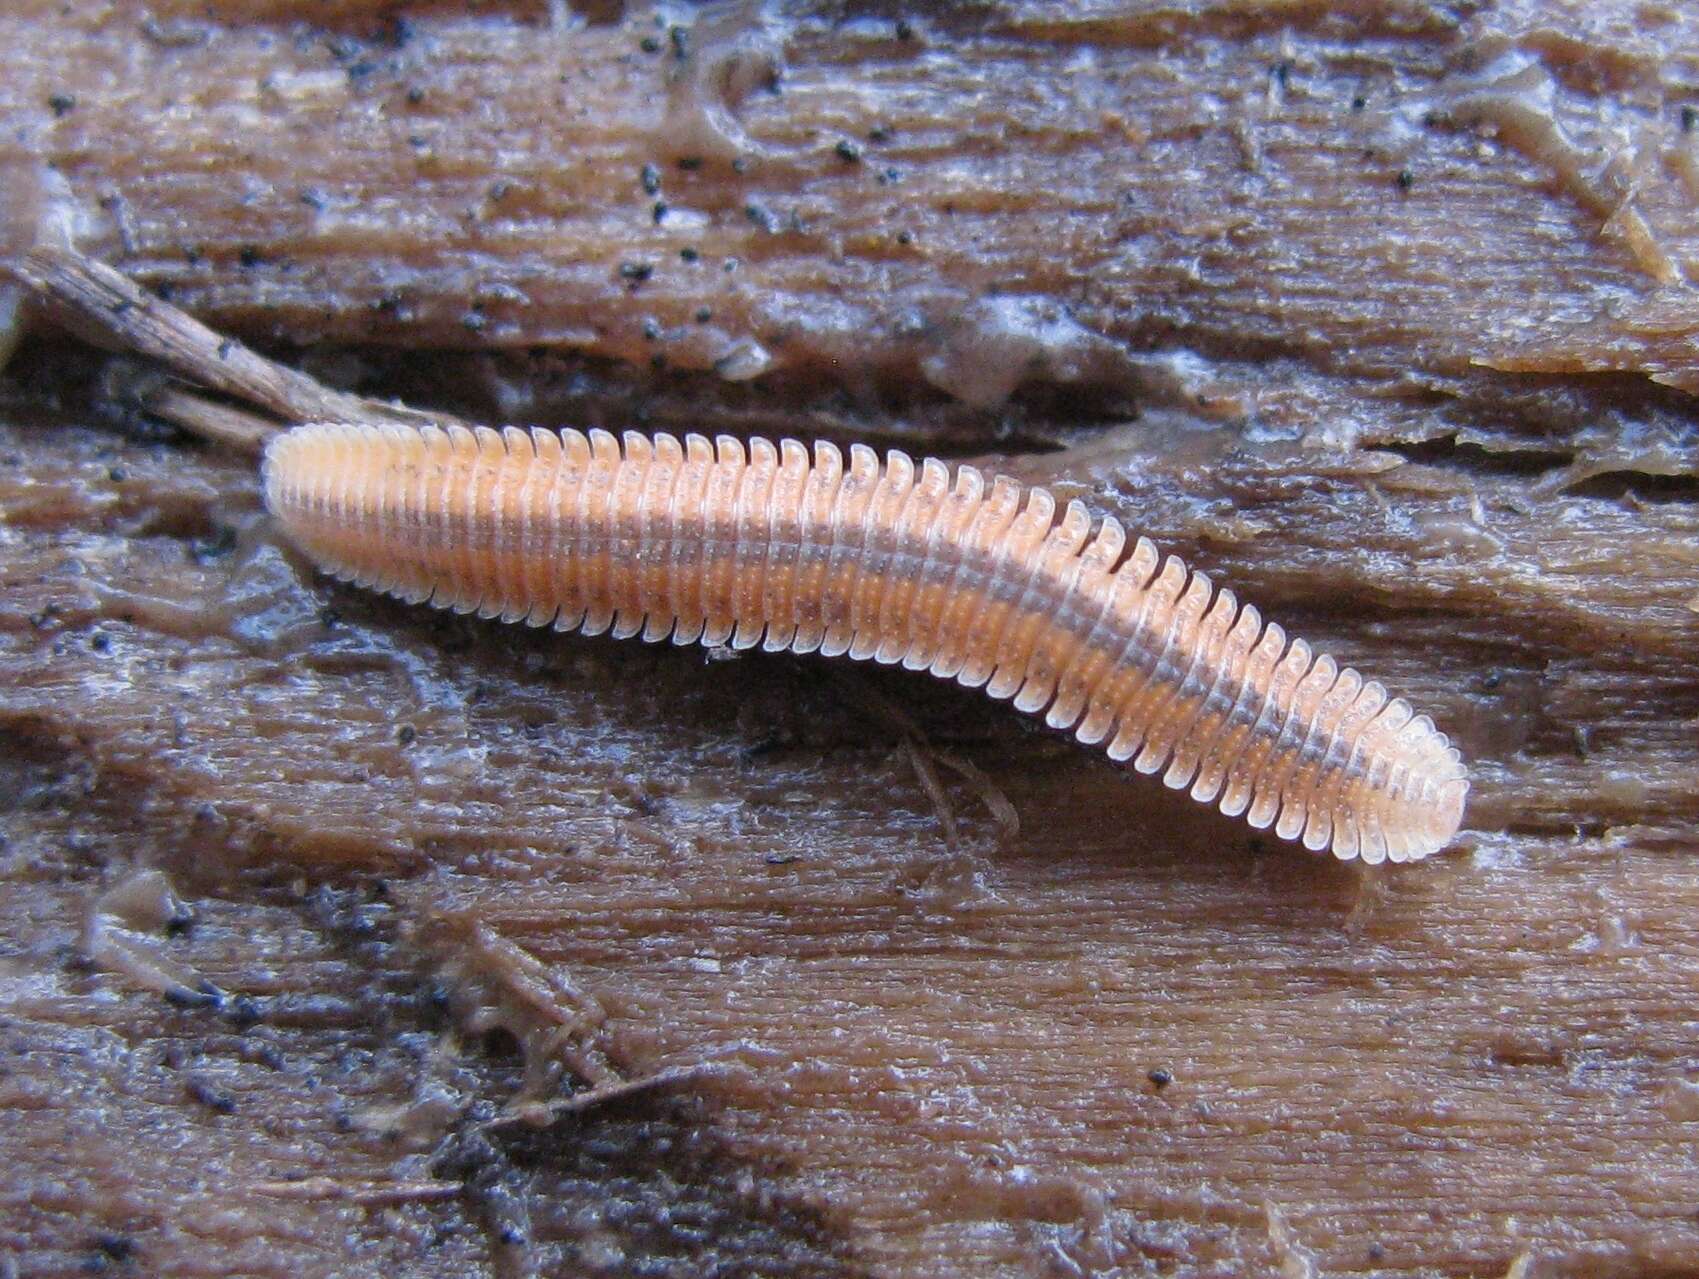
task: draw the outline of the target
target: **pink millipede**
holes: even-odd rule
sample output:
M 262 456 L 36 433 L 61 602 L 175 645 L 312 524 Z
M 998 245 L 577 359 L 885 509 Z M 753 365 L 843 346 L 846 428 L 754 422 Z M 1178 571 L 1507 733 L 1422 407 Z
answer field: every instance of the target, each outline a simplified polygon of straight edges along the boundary
M 1108 754 L 1280 837 L 1369 862 L 1415 860 L 1442 849 L 1458 831 L 1468 784 L 1458 753 L 1425 715 L 1262 619 L 1256 610 L 1140 537 L 1131 544 L 1115 518 L 1093 519 L 1077 500 L 1058 515 L 1051 494 L 974 468 L 851 446 L 848 464 L 832 444 L 633 434 L 315 424 L 278 436 L 265 452 L 265 501 L 290 537 L 332 575 L 412 601 L 565 631 L 876 659 L 980 687 Z

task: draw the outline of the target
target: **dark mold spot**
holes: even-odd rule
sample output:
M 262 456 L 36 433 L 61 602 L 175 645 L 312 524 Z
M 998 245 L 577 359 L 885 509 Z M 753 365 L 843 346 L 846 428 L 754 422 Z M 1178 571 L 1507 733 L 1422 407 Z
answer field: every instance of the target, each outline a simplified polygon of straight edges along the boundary
M 236 1030 L 244 1032 L 263 1021 L 264 1014 L 257 1000 L 249 996 L 238 996 L 225 1004 L 224 1015 Z
M 236 1102 L 230 1095 L 219 1090 L 206 1081 L 195 1076 L 189 1076 L 185 1081 L 185 1090 L 192 1100 L 218 1114 L 229 1115 L 236 1112 Z
M 97 1255 L 97 1260 L 115 1262 L 121 1264 L 135 1260 L 137 1249 L 135 1241 L 128 1236 L 114 1233 L 103 1232 L 95 1234 L 90 1241 L 90 1247 Z

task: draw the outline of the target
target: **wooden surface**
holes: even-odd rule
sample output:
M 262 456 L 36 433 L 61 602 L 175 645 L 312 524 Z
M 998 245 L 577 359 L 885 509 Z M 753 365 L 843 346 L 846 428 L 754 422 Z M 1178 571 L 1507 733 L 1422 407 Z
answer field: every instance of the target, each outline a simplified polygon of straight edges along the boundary
M 1263 841 L 960 690 L 887 671 L 540 635 L 396 606 L 317 580 L 259 513 L 252 463 L 161 427 L 152 373 L 36 326 L 0 380 L 0 1107 L 0 1273 L 347 1274 L 1692 1274 L 1699 1251 L 1699 839 L 1699 513 L 1695 507 L 1695 154 L 1699 43 L 1687 11 L 1609 6 L 1366 7 L 1341 17 L 1288 7 L 957 6 L 905 19 L 889 6 L 700 17 L 679 44 L 649 16 L 550 26 L 546 9 L 344 9 L 329 29 L 314 5 L 9 7 L 0 172 L 7 253 L 66 239 L 335 387 L 480 419 L 814 433 L 1000 454 L 1007 471 L 1089 499 L 1431 710 L 1471 760 L 1476 790 L 1458 849 L 1430 864 L 1372 876 Z

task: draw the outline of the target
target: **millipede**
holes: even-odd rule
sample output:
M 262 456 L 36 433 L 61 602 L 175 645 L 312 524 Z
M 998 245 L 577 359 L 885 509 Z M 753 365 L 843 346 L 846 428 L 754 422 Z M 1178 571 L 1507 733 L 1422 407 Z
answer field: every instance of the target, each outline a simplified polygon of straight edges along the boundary
M 1458 831 L 1469 784 L 1458 752 L 1425 714 L 1273 624 L 1199 572 L 1074 500 L 1059 512 L 1052 494 L 979 469 L 851 445 L 847 459 L 834 444 L 626 433 L 324 423 L 296 427 L 271 441 L 264 459 L 265 502 L 288 536 L 330 575 L 410 601 L 563 631 L 876 660 L 981 688 L 1168 785 L 1292 842 L 1371 863 L 1413 861 L 1443 849 Z

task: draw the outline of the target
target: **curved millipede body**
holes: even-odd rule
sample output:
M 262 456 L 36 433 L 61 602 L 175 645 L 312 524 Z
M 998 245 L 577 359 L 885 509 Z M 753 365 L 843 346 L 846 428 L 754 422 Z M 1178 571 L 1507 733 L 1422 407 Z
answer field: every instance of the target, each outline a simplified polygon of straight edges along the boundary
M 291 538 L 333 575 L 413 601 L 564 630 L 877 659 L 981 687 L 1079 738 L 1229 814 L 1344 859 L 1410 861 L 1442 849 L 1457 831 L 1468 786 L 1457 752 L 1426 716 L 1296 639 L 1143 538 L 1131 543 L 1112 517 L 1095 523 L 1078 501 L 1058 514 L 1050 493 L 961 466 L 852 446 L 847 463 L 834 445 L 626 434 L 313 424 L 276 438 L 265 454 L 265 500 Z

